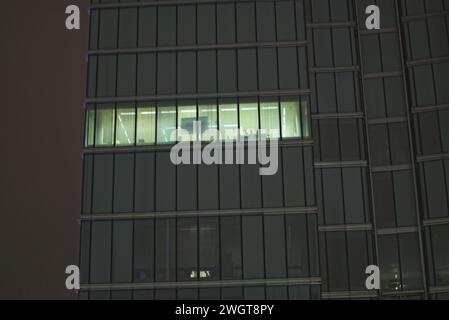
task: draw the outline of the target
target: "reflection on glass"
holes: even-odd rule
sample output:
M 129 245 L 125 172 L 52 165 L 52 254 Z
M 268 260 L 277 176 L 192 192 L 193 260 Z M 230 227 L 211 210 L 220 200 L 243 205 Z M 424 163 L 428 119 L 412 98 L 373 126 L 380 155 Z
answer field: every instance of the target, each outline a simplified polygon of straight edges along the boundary
M 90 147 L 94 146 L 94 139 L 95 119 L 95 109 L 91 108 L 93 109 L 88 109 L 86 119 L 86 128 L 85 143 L 86 147 Z
M 178 141 L 191 141 L 195 140 L 194 124 L 197 119 L 196 108 L 196 104 L 191 106 L 178 106 Z
M 172 106 L 159 106 L 157 113 L 157 144 L 167 144 L 176 142 L 174 138 L 172 141 L 171 137 L 172 133 L 176 130 L 176 107 Z
M 282 138 L 300 138 L 301 136 L 300 120 L 299 107 L 299 101 L 282 101 L 281 104 L 281 112 L 282 134 Z
M 144 106 L 138 108 L 137 129 L 137 145 L 150 145 L 155 144 L 155 133 L 156 115 L 156 111 L 155 107 L 142 107 Z
M 238 133 L 238 123 L 237 104 L 221 104 L 219 107 L 219 122 L 220 132 L 222 140 L 227 141 L 231 141 L 236 140 Z
M 244 103 L 240 104 L 240 129 L 242 140 L 257 140 L 257 135 L 259 127 L 258 110 L 258 106 L 257 102 L 255 103 Z
M 213 141 L 217 139 L 217 137 L 208 135 L 205 134 L 208 129 L 214 130 L 218 130 L 217 123 L 217 106 L 215 105 L 200 105 L 198 108 L 199 112 L 199 116 L 198 119 L 201 123 L 202 134 L 201 139 L 203 141 Z
M 135 121 L 136 113 L 134 107 L 127 107 L 123 108 L 118 108 L 117 111 L 116 134 L 116 146 L 125 146 L 134 145 L 135 139 Z
M 113 109 L 97 109 L 96 124 L 96 137 L 95 135 L 96 146 L 113 146 L 114 133 L 115 119 L 115 114 Z
M 280 138 L 279 117 L 279 106 L 278 102 L 261 102 L 260 105 L 261 132 L 260 135 L 261 140 L 278 139 Z

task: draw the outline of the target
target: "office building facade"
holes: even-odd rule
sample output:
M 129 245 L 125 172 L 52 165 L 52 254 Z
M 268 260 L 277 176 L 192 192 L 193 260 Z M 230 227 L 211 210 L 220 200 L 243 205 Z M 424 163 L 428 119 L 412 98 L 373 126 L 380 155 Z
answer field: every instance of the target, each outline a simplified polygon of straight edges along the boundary
M 449 299 L 449 60 L 449 0 L 203 0 L 132 1 L 95 0 L 91 7 L 85 135 L 80 262 L 82 286 L 79 299 L 411 299 Z M 178 140 L 195 140 L 195 133 L 188 128 L 196 121 L 201 123 L 200 141 L 257 141 L 278 140 L 278 169 L 275 175 L 260 176 L 260 164 L 172 164 L 169 151 Z M 365 269 L 372 264 L 380 267 L 380 290 L 367 290 Z M 380 30 L 366 30 L 367 6 L 380 7 Z M 216 136 L 205 135 L 205 129 L 220 129 Z M 174 129 L 186 129 L 181 135 L 171 135 Z

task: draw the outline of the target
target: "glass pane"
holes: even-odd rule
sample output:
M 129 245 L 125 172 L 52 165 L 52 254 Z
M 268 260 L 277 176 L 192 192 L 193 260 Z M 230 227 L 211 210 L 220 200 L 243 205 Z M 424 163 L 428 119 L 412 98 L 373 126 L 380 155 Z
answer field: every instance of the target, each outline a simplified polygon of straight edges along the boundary
M 301 134 L 299 108 L 299 101 L 282 101 L 281 104 L 281 114 L 282 132 L 282 136 L 284 139 L 293 138 L 300 138 Z
M 218 218 L 199 218 L 199 270 L 200 280 L 218 280 L 220 276 L 219 237 L 219 222 Z
M 201 121 L 202 135 L 201 140 L 204 141 L 213 141 L 217 139 L 215 135 L 211 137 L 210 135 L 205 133 L 205 131 L 209 129 L 214 130 L 218 130 L 217 119 L 217 107 L 215 104 L 211 105 L 203 105 L 199 106 L 198 112 L 199 112 L 198 120 Z
M 176 127 L 176 107 L 172 106 L 165 106 L 161 107 L 158 107 L 157 118 L 157 144 L 166 144 L 174 142 L 175 139 L 171 140 L 171 136 Z
M 240 103 L 240 127 L 242 140 L 257 140 L 257 133 L 259 128 L 258 111 L 258 106 L 257 102 L 253 103 Z
M 156 111 L 155 107 L 138 107 L 137 131 L 137 145 L 149 145 L 155 143 L 155 133 L 156 115 Z
M 94 109 L 89 109 L 87 112 L 86 121 L 86 125 L 85 130 L 86 128 L 85 141 L 85 146 L 88 147 L 92 147 L 94 144 L 94 139 L 95 119 L 95 109 L 93 108 Z
M 309 109 L 308 105 L 308 101 L 301 101 L 301 110 L 302 116 L 301 114 L 302 120 L 302 130 L 303 130 L 302 134 L 303 138 L 311 138 L 310 128 Z
M 238 126 L 237 105 L 235 104 L 221 104 L 219 107 L 219 120 L 220 132 L 222 140 L 235 140 L 237 136 L 238 130 Z
M 154 224 L 153 220 L 135 220 L 134 235 L 134 282 L 152 282 L 154 279 Z
M 178 243 L 177 244 L 177 256 L 178 274 L 177 281 L 191 281 L 199 279 L 198 270 L 198 223 L 196 218 L 188 218 L 186 219 L 178 219 L 177 226 L 178 231 L 177 236 Z
M 115 114 L 113 109 L 97 109 L 96 126 L 96 135 L 95 139 L 96 143 L 96 146 L 113 146 L 114 132 L 115 118 Z
M 134 107 L 129 107 L 125 108 L 117 108 L 116 139 L 116 146 L 125 146 L 134 145 L 135 139 L 135 116 L 136 112 Z
M 279 106 L 278 102 L 260 102 L 260 114 L 261 128 L 260 137 L 262 140 L 271 139 L 280 139 L 279 116 Z
M 195 140 L 194 126 L 194 122 L 197 120 L 196 105 L 189 106 L 182 106 L 178 107 L 178 141 L 191 141 Z M 181 133 L 186 130 L 185 134 Z

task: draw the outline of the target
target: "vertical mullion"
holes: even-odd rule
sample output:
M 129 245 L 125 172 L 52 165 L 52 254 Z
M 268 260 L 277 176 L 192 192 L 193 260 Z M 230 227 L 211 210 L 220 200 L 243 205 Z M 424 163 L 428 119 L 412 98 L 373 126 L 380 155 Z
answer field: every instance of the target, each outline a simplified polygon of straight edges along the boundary
M 373 229 L 374 245 L 374 263 L 379 264 L 380 259 L 379 241 L 377 231 L 376 206 L 374 199 L 374 186 L 373 179 L 374 175 L 372 170 L 371 153 L 371 148 L 369 143 L 369 130 L 368 117 L 366 111 L 366 106 L 367 100 L 365 92 L 366 92 L 366 84 L 363 77 L 365 73 L 364 70 L 364 61 L 361 49 L 362 45 L 362 36 L 360 33 L 359 26 L 356 31 L 357 40 L 356 51 L 357 51 L 360 68 L 359 79 L 359 84 L 361 84 L 360 92 L 362 95 L 361 104 L 364 115 L 365 129 L 364 131 L 365 135 L 365 142 L 366 148 L 365 152 L 368 159 L 368 167 L 369 191 L 369 200 L 371 204 L 371 217 L 374 230 Z M 359 6 L 357 0 L 353 0 L 353 10 L 352 15 L 355 16 L 355 21 L 360 21 L 358 11 Z M 382 287 L 379 290 L 379 299 L 382 299 Z
M 401 57 L 402 63 L 401 68 L 402 72 L 403 92 L 405 99 L 405 101 L 407 116 L 409 143 L 411 158 L 412 165 L 414 169 L 412 170 L 413 178 L 416 212 L 418 235 L 419 246 L 420 252 L 420 257 L 422 276 L 422 281 L 424 292 L 424 298 L 428 300 L 428 288 L 426 276 L 426 269 L 424 255 L 424 251 L 422 235 L 422 228 L 420 210 L 420 202 L 418 198 L 417 178 L 416 173 L 416 163 L 413 139 L 412 132 L 412 125 L 410 120 L 410 116 L 409 93 L 407 90 L 407 85 L 405 73 L 406 71 L 404 64 L 405 59 L 403 46 L 404 46 L 403 38 L 403 34 L 404 30 L 400 27 L 401 21 L 400 14 L 400 10 L 398 2 L 400 0 L 395 0 L 396 19 L 398 26 L 398 34 L 400 45 L 399 49 Z

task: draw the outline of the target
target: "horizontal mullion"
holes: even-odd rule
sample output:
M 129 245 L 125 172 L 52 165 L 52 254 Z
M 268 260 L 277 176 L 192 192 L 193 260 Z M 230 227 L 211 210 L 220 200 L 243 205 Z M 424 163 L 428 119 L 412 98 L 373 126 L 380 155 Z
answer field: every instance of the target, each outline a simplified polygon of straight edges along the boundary
M 398 117 L 380 118 L 370 119 L 368 120 L 368 124 L 371 125 L 383 124 L 402 123 L 408 122 L 408 117 L 404 116 L 400 116 Z
M 398 31 L 399 30 L 395 27 L 393 28 L 385 28 L 369 30 L 364 29 L 360 30 L 359 29 L 359 34 L 362 35 L 382 34 L 391 33 L 397 33 Z
M 300 47 L 304 47 L 308 45 L 308 41 L 277 41 L 275 42 L 257 42 L 243 43 L 221 44 L 197 45 L 169 46 L 164 46 L 140 48 L 123 48 L 101 49 L 95 49 L 88 52 L 89 55 L 101 55 L 120 54 L 143 53 L 163 52 L 182 51 L 196 51 L 228 49 L 237 49 L 260 48 L 277 48 Z
M 444 160 L 449 159 L 449 153 L 443 153 L 439 154 L 436 154 L 419 156 L 416 158 L 418 163 L 428 162 L 438 160 Z
M 85 154 L 108 154 L 115 153 L 113 154 L 128 153 L 153 152 L 164 152 L 170 151 L 174 144 L 156 144 L 152 145 L 133 146 L 121 147 L 86 147 L 83 152 Z M 314 141 L 311 139 L 304 140 L 296 139 L 287 139 L 285 140 L 278 140 L 278 146 L 283 148 L 288 147 L 309 146 L 314 145 Z M 225 144 L 229 141 L 220 141 L 223 145 L 223 149 L 231 148 L 235 148 L 234 144 L 230 147 Z M 205 146 L 211 142 L 202 142 L 201 140 L 202 146 Z M 264 143 L 268 144 L 271 142 L 268 140 Z M 214 142 L 220 142 L 219 140 Z
M 423 220 L 422 224 L 423 224 L 424 227 L 428 227 L 440 225 L 449 225 L 449 217 L 445 218 L 441 218 L 427 219 Z
M 112 3 L 99 4 L 95 4 L 91 5 L 91 9 L 112 8 L 118 8 L 141 7 L 161 6 L 180 5 L 187 5 L 204 4 L 227 3 L 242 3 L 268 2 L 273 2 L 273 0 L 164 0 L 142 1 L 138 2 L 136 1 L 132 2 Z M 278 1 L 290 1 L 288 0 L 275 0 Z
M 364 117 L 364 113 L 360 112 L 355 112 L 353 113 L 322 113 L 312 114 L 312 120 L 335 119 L 363 119 Z
M 332 232 L 351 231 L 368 231 L 373 230 L 373 228 L 372 224 L 346 224 L 344 225 L 319 225 L 318 227 L 318 231 L 321 232 Z
M 379 292 L 370 290 L 371 291 L 349 291 L 329 292 L 322 292 L 321 294 L 321 298 L 324 299 L 338 299 L 359 298 L 374 298 L 378 297 L 378 293 Z
M 402 71 L 387 71 L 387 72 L 369 73 L 364 74 L 363 77 L 365 79 L 386 78 L 384 77 L 396 77 L 401 76 L 403 75 Z
M 355 21 L 347 21 L 345 22 L 334 22 L 314 23 L 308 23 L 306 24 L 306 28 L 311 29 L 323 29 L 332 28 L 345 28 L 343 27 L 350 28 L 354 28 L 356 25 Z
M 246 91 L 226 92 L 220 93 L 216 92 L 212 93 L 203 93 L 181 94 L 165 95 L 143 96 L 126 96 L 120 97 L 116 96 L 110 97 L 104 97 L 86 98 L 85 103 L 103 103 L 126 102 L 152 101 L 171 100 L 187 100 L 202 99 L 225 98 L 255 97 L 265 97 L 288 96 L 303 96 L 312 94 L 310 89 L 293 89 L 291 90 L 274 90 L 252 91 Z
M 345 161 L 325 162 L 316 162 L 314 163 L 314 167 L 318 169 L 321 168 L 337 168 L 358 167 L 366 167 L 368 166 L 368 162 L 364 160 L 359 160 L 361 161 Z
M 356 65 L 352 66 L 341 66 L 321 67 L 313 67 L 309 68 L 309 72 L 312 73 L 329 73 L 348 72 L 356 72 L 360 71 L 360 67 Z
M 94 221 L 117 220 L 128 220 L 151 219 L 179 218 L 190 217 L 200 217 L 223 216 L 272 215 L 281 215 L 304 214 L 316 214 L 318 210 L 317 207 L 287 207 L 283 208 L 269 208 L 247 209 L 217 210 L 189 211 L 158 212 L 138 213 L 120 213 L 98 214 L 86 214 L 81 216 L 80 221 Z
M 142 283 L 103 284 L 81 284 L 81 290 L 83 291 L 87 290 L 91 291 L 114 290 L 124 290 L 155 289 L 166 289 L 199 288 L 222 287 L 249 286 L 273 286 L 296 285 L 321 285 L 321 277 L 309 277 L 307 278 L 294 278 L 272 279 L 237 280 L 206 281 L 178 282 L 164 282 Z
M 376 166 L 372 166 L 371 171 L 374 172 L 389 172 L 400 171 L 409 170 L 413 169 L 413 168 L 412 164 L 403 164 L 399 165 L 394 165 Z
M 419 66 L 423 65 L 434 64 L 444 62 L 448 62 L 449 60 L 449 56 L 440 56 L 442 57 L 437 57 L 424 59 L 414 60 L 410 60 L 407 62 L 407 66 L 410 67 Z
M 387 228 L 379 228 L 376 230 L 376 234 L 379 235 L 392 235 L 410 233 L 417 233 L 419 230 L 417 226 L 409 226 L 411 227 L 407 227 Z
M 449 104 L 439 104 L 441 105 L 422 106 L 416 106 L 411 109 L 412 113 L 415 114 L 429 112 L 444 110 L 445 110 L 449 109 Z

